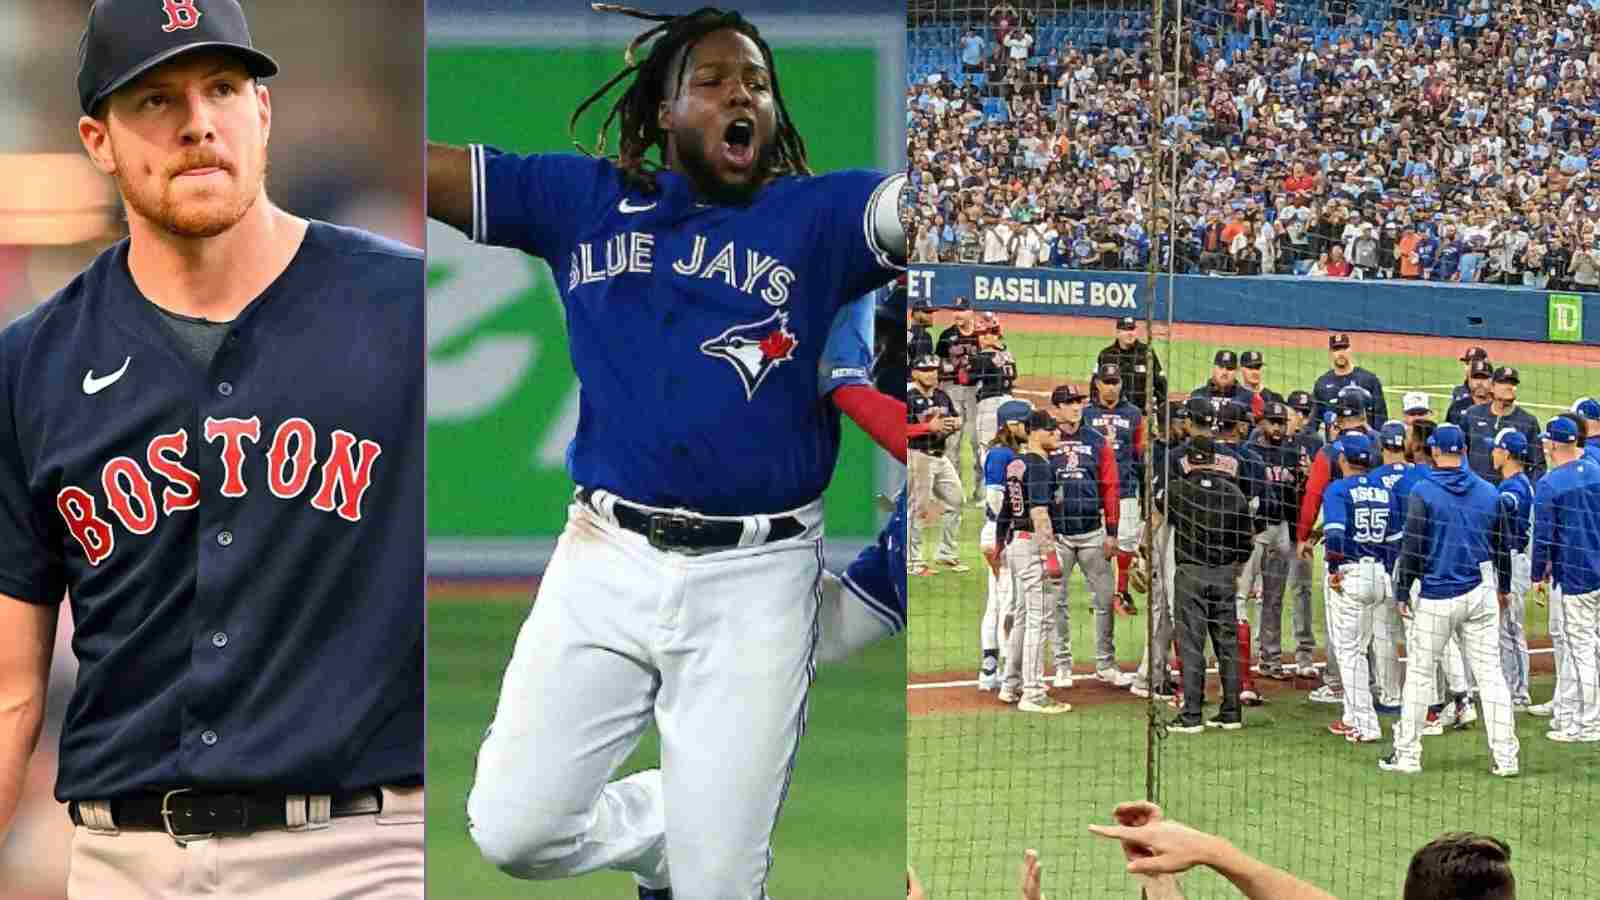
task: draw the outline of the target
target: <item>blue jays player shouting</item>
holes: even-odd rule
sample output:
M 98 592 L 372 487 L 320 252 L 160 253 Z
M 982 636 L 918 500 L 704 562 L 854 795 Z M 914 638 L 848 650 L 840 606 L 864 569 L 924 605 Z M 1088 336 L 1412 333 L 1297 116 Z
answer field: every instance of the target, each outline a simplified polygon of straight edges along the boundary
M 60 602 L 69 595 L 79 671 L 61 735 L 56 793 L 74 822 L 68 893 L 71 898 L 422 897 L 423 547 L 423 254 L 371 234 L 299 218 L 273 204 L 265 188 L 274 60 L 253 48 L 243 13 L 235 0 L 98 0 L 80 44 L 78 135 L 92 163 L 119 186 L 130 236 L 105 251 L 58 293 L 0 333 L 0 833 L 15 810 L 25 764 L 39 733 Z
M 890 281 L 905 251 L 897 204 L 904 177 L 857 171 L 811 176 L 801 135 L 785 107 L 773 55 L 755 27 L 736 13 L 707 8 L 678 17 L 596 5 L 657 23 L 629 45 L 624 70 L 579 106 L 574 119 L 621 81 L 628 85 L 605 119 L 621 126 L 617 156 L 512 155 L 489 147 L 429 147 L 429 214 L 485 243 L 518 248 L 549 263 L 562 293 L 574 366 L 582 386 L 577 434 L 568 451 L 568 469 L 579 490 L 509 665 L 468 804 L 471 834 L 488 861 L 516 877 L 551 880 L 609 867 L 634 873 L 643 896 L 751 900 L 765 896 L 772 835 L 803 733 L 817 638 L 822 529 L 821 494 L 833 471 L 839 439 L 837 412 L 817 400 L 817 363 L 837 307 Z M 662 767 L 606 784 L 652 718 L 661 733 Z

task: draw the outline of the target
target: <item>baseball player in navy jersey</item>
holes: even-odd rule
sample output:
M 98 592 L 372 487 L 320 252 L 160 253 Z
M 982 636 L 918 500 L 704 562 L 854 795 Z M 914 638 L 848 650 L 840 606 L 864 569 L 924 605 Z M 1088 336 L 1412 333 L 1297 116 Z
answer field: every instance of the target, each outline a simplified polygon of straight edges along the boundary
M 1282 402 L 1270 401 L 1264 404 L 1261 426 L 1245 447 L 1262 460 L 1264 480 L 1262 500 L 1257 512 L 1266 528 L 1256 536 L 1254 552 L 1241 579 L 1247 583 L 1252 580 L 1251 569 L 1260 570 L 1262 582 L 1258 660 L 1253 673 L 1278 680 L 1287 677 L 1282 662 L 1282 609 L 1287 581 L 1296 558 L 1291 533 L 1291 525 L 1298 513 L 1301 449 L 1287 434 L 1290 411 Z
M 998 406 L 996 431 L 987 442 L 989 448 L 985 455 L 985 523 L 980 532 L 979 546 L 988 563 L 986 603 L 980 623 L 980 642 L 981 658 L 978 679 L 979 690 L 997 690 L 1000 685 L 999 649 L 1007 645 L 1004 623 L 1015 607 L 1015 581 L 997 539 L 997 522 L 1005 496 L 1005 474 L 1027 442 L 1026 422 L 1033 409 L 1023 400 L 1010 400 Z
M 1392 546 L 1388 539 L 1388 519 L 1391 512 L 1391 490 L 1371 470 L 1375 451 L 1369 438 L 1359 433 L 1341 437 L 1342 455 L 1339 464 L 1344 477 L 1332 483 L 1323 497 L 1327 602 L 1333 653 L 1337 654 L 1344 679 L 1343 717 L 1328 727 L 1329 731 L 1356 743 L 1377 742 L 1382 736 L 1369 685 L 1368 648 L 1371 642 L 1376 608 L 1390 601 L 1390 577 Z
M 130 232 L 50 299 L 0 332 L 0 633 L 0 833 L 14 812 L 26 762 L 38 737 L 60 601 L 70 597 L 78 673 L 61 736 L 56 794 L 75 823 L 67 891 L 70 898 L 422 896 L 423 566 L 423 264 L 421 252 L 363 232 L 299 218 L 273 204 L 264 188 L 273 109 L 263 79 L 278 72 L 273 59 L 253 48 L 243 12 L 233 0 L 98 0 L 80 44 L 78 133 L 93 165 L 118 183 Z
M 954 462 L 950 459 L 948 438 L 959 432 L 962 423 L 954 401 L 938 384 L 939 360 L 930 354 L 912 362 L 912 384 L 907 392 L 906 419 L 908 425 L 926 425 L 926 432 L 907 436 L 909 490 L 911 495 L 908 539 L 911 573 L 919 576 L 932 574 L 934 570 L 925 563 L 922 551 L 923 510 L 930 499 L 938 501 L 943 507 L 940 513 L 941 534 L 935 562 L 943 569 L 963 573 L 971 568 L 960 560 L 958 543 L 963 500 L 962 486 Z
M 1351 341 L 1348 334 L 1336 333 L 1329 336 L 1330 369 L 1316 379 L 1312 392 L 1316 404 L 1314 417 L 1320 419 L 1323 413 L 1335 407 L 1337 399 L 1346 388 L 1353 385 L 1364 389 L 1371 399 L 1365 415 L 1368 423 L 1374 429 L 1389 418 L 1381 380 L 1374 374 L 1354 364 L 1350 351 Z
M 1527 469 L 1530 479 L 1536 480 L 1544 473 L 1543 449 L 1536 446 L 1540 430 L 1538 419 L 1515 403 L 1520 379 L 1517 369 L 1509 366 L 1499 366 L 1493 372 L 1490 401 L 1471 407 L 1462 414 L 1459 425 L 1469 438 L 1469 464 L 1475 473 L 1492 483 L 1498 482 L 1501 477 L 1493 462 L 1493 452 L 1497 435 L 1506 427 L 1522 433 L 1529 443 Z
M 1529 690 L 1529 657 L 1525 625 L 1525 597 L 1531 585 L 1531 562 L 1528 552 L 1534 497 L 1532 483 L 1525 472 L 1524 462 L 1528 457 L 1528 443 L 1523 433 L 1505 427 L 1495 438 L 1493 461 L 1501 477 L 1498 487 L 1507 522 L 1507 538 L 1512 566 L 1510 598 L 1500 617 L 1500 653 L 1502 666 L 1514 708 L 1524 709 L 1531 705 Z
M 1058 555 L 1055 526 L 1062 512 L 1056 468 L 1049 458 L 1061 441 L 1057 423 L 1050 413 L 1040 409 L 1030 414 L 1025 426 L 1029 435 L 1024 450 L 1007 465 L 1004 501 L 997 519 L 997 541 L 1015 581 L 1014 623 L 1009 636 L 1003 680 L 998 696 L 1003 703 L 1017 703 L 1019 711 L 1047 715 L 1069 712 L 1072 706 L 1050 697 L 1044 675 L 1043 644 L 1051 620 L 1050 595 L 1061 588 L 1046 585 L 1065 579 Z
M 1111 445 L 1103 434 L 1085 424 L 1084 414 L 1087 393 L 1070 383 L 1052 390 L 1050 411 L 1058 424 L 1058 443 L 1049 456 L 1059 486 L 1054 537 L 1063 574 L 1058 591 L 1054 592 L 1056 607 L 1055 677 L 1057 687 L 1070 687 L 1072 670 L 1069 577 L 1074 565 L 1082 570 L 1092 603 L 1096 635 L 1096 678 L 1115 687 L 1128 687 L 1133 676 L 1118 669 L 1115 657 L 1111 562 L 1115 555 L 1120 503 L 1117 463 Z
M 976 325 L 976 315 L 965 297 L 959 297 L 954 301 L 955 321 L 939 333 L 934 352 L 942 361 L 940 385 L 955 402 L 964 427 L 958 434 L 950 436 L 947 451 L 952 461 L 959 461 L 963 436 L 974 457 L 974 500 L 981 492 L 981 437 L 976 429 L 977 415 L 977 386 L 970 377 L 969 370 L 980 349 Z
M 1239 357 L 1240 368 L 1238 374 L 1240 384 L 1245 388 L 1261 398 L 1262 403 L 1274 402 L 1283 403 L 1285 398 L 1277 392 L 1264 386 L 1263 379 L 1264 355 L 1258 350 L 1245 350 Z M 1262 410 L 1258 408 L 1253 411 L 1258 418 L 1261 414 Z
M 1498 607 L 1505 604 L 1510 588 L 1510 566 L 1503 513 L 1497 490 L 1466 467 L 1466 437 L 1457 426 L 1443 425 L 1428 439 L 1435 466 L 1429 476 L 1416 481 L 1407 500 L 1405 525 L 1396 571 L 1394 593 L 1401 617 L 1408 620 L 1408 663 L 1402 715 L 1394 730 L 1394 750 L 1378 763 L 1383 772 L 1420 773 L 1426 705 L 1434 690 L 1434 667 L 1449 635 L 1458 636 L 1481 690 L 1494 775 L 1507 777 L 1519 774 L 1519 749 L 1508 692 L 1498 658 Z M 1413 599 L 1412 586 L 1420 580 L 1420 588 Z
M 1553 632 L 1558 608 L 1565 645 L 1564 658 L 1559 659 L 1552 725 L 1546 737 L 1561 743 L 1600 742 L 1600 667 L 1596 667 L 1600 644 L 1600 465 L 1581 451 L 1578 424 L 1566 415 L 1550 419 L 1541 435 L 1552 468 L 1536 485 L 1531 559 L 1532 575 L 1539 593 L 1549 599 Z
M 820 496 L 833 471 L 839 436 L 838 411 L 816 401 L 816 364 L 837 306 L 891 281 L 905 251 L 897 205 L 904 177 L 857 171 L 811 176 L 802 138 L 784 105 L 772 53 L 755 27 L 733 12 L 707 8 L 679 17 L 597 5 L 655 23 L 628 46 L 626 68 L 579 106 L 574 121 L 616 83 L 626 84 L 606 120 L 621 127 L 616 157 L 508 154 L 489 147 L 429 147 L 429 213 L 484 243 L 518 248 L 549 263 L 562 294 L 574 366 L 583 390 L 567 469 L 578 487 L 568 520 L 509 665 L 468 802 L 470 832 L 486 859 L 516 877 L 550 880 L 609 867 L 634 873 L 644 897 L 762 898 L 770 867 L 770 839 L 795 762 L 813 670 L 822 537 Z M 662 767 L 606 784 L 653 718 L 662 737 Z
M 930 300 L 922 299 L 911 303 L 909 315 L 911 322 L 907 330 L 907 358 L 912 359 L 935 354 L 933 338 L 929 329 L 933 320 L 933 307 Z
M 1090 389 L 1093 396 L 1084 411 L 1084 420 L 1107 438 L 1117 463 L 1119 494 L 1116 564 L 1116 609 L 1128 615 L 1136 614 L 1137 608 L 1129 589 L 1129 577 L 1134 553 L 1138 550 L 1142 536 L 1143 522 L 1139 493 L 1141 485 L 1146 431 L 1143 412 L 1123 398 L 1123 381 L 1120 368 L 1116 363 L 1104 363 L 1097 366 Z
M 1454 386 L 1450 398 L 1450 403 L 1452 407 L 1457 403 L 1472 396 L 1474 392 L 1471 382 L 1473 371 L 1472 362 L 1479 360 L 1488 361 L 1488 352 L 1484 347 L 1474 345 L 1467 348 L 1458 359 L 1463 365 L 1464 377 L 1462 384 Z
M 1012 390 L 1018 374 L 1016 362 L 1012 354 L 1005 348 L 1000 323 L 994 313 L 982 312 L 977 315 L 976 327 L 979 341 L 979 350 L 973 361 L 968 375 L 976 386 L 976 429 L 980 444 L 978 485 L 982 485 L 982 460 L 997 429 L 997 410 L 1002 403 L 1012 399 Z
M 1232 401 L 1248 411 L 1254 411 L 1259 401 L 1255 393 L 1237 381 L 1238 357 L 1232 350 L 1219 350 L 1215 353 L 1210 379 L 1191 393 L 1190 397 L 1201 397 L 1211 401 L 1216 411 L 1220 413 L 1224 403 Z
M 1492 377 L 1494 373 L 1494 365 L 1485 358 L 1475 358 L 1467 363 L 1468 374 L 1464 393 L 1459 385 L 1453 393 L 1453 399 L 1444 419 L 1448 423 L 1462 427 L 1464 414 L 1477 405 L 1489 403 L 1492 399 Z

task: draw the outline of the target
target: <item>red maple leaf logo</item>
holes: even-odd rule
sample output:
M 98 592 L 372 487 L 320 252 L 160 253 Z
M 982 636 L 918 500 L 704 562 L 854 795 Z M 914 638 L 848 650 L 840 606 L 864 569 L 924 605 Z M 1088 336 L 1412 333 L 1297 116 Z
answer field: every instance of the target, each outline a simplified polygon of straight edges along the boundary
M 765 360 L 774 361 L 782 361 L 790 359 L 797 342 L 785 329 L 780 328 L 768 334 L 760 341 L 759 345 Z

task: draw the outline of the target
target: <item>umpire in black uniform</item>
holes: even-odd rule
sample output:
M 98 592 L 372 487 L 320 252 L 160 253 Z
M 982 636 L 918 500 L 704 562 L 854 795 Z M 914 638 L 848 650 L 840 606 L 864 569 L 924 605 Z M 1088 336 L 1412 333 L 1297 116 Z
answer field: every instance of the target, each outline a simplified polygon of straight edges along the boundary
M 1158 407 L 1167 401 L 1167 383 L 1158 358 L 1152 348 L 1137 337 L 1137 322 L 1132 316 L 1124 316 L 1117 321 L 1115 342 L 1099 351 L 1096 367 L 1115 364 L 1122 375 L 1123 383 L 1123 398 L 1145 413 L 1148 396 L 1147 382 L 1153 384 L 1155 403 Z
M 1170 484 L 1169 508 L 1172 520 L 1176 568 L 1175 589 L 1183 684 L 1183 704 L 1179 719 L 1169 726 L 1169 731 L 1182 734 L 1198 733 L 1204 726 L 1233 731 L 1242 727 L 1241 666 L 1236 640 L 1235 584 L 1242 566 L 1252 553 L 1251 516 L 1247 501 L 1233 481 L 1216 471 L 1217 456 L 1213 438 L 1199 434 L 1188 441 L 1179 471 Z M 1205 682 L 1205 643 L 1208 635 L 1218 661 L 1222 683 L 1221 709 L 1217 716 L 1202 722 Z

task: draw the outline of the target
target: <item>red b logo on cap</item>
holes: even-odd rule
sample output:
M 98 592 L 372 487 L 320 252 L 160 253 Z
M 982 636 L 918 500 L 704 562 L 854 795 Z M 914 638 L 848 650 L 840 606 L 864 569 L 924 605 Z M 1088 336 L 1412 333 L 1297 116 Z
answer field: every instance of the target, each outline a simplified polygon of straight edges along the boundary
M 168 23 L 162 27 L 163 32 L 169 33 L 179 30 L 189 30 L 197 26 L 201 13 L 194 5 L 194 0 L 163 0 L 163 6 L 168 18 Z

